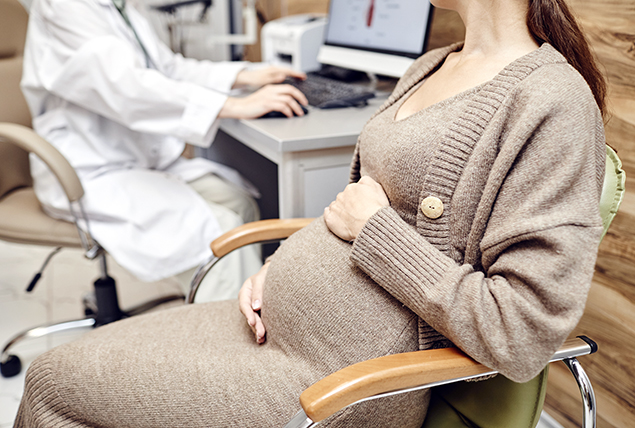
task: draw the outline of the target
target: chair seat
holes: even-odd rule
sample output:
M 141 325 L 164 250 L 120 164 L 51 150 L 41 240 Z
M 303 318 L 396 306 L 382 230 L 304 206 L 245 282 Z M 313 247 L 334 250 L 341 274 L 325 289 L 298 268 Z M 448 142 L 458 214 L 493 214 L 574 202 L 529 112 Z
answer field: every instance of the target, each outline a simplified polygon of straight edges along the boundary
M 35 195 L 33 188 L 28 187 L 13 191 L 0 201 L 0 239 L 17 243 L 48 246 L 81 247 L 81 240 L 74 224 L 64 221 L 51 218 L 43 211 L 40 204 Z

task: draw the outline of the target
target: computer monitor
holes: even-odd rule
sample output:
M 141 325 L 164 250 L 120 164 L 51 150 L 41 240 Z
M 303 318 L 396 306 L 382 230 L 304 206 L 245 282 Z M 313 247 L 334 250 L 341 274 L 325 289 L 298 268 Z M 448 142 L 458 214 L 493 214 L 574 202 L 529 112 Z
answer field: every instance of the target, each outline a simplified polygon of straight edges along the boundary
M 324 44 L 320 47 L 318 58 L 319 63 L 393 77 L 401 77 L 415 59 L 425 53 L 432 13 L 432 7 L 428 0 L 330 0 L 328 19 Z

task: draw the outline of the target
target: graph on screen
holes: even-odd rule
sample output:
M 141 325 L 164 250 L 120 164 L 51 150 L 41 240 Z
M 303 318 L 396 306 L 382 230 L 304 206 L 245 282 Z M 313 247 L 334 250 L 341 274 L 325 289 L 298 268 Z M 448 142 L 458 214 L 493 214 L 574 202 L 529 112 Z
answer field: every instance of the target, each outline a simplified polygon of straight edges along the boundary
M 378 50 L 405 52 L 420 55 L 430 8 L 429 2 L 422 0 L 330 0 L 329 22 L 326 38 L 327 43 L 338 44 Z

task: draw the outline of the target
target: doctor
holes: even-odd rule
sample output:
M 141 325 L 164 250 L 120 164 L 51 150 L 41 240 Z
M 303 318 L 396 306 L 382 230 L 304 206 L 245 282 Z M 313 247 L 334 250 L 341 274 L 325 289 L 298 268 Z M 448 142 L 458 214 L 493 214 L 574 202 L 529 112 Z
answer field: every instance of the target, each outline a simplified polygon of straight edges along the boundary
M 304 95 L 289 85 L 264 85 L 281 82 L 288 76 L 303 78 L 303 74 L 277 67 L 249 68 L 248 63 L 196 61 L 171 52 L 157 37 L 149 24 L 134 8 L 118 0 L 52 0 L 35 0 L 32 5 L 25 49 L 22 88 L 31 111 L 35 131 L 54 145 L 68 160 L 77 172 L 85 189 L 84 206 L 93 236 L 119 264 L 142 280 L 153 281 L 179 274 L 186 284 L 195 267 L 210 255 L 209 243 L 226 230 L 260 217 L 253 197 L 257 192 L 233 170 L 204 159 L 189 160 L 181 157 L 186 142 L 207 148 L 218 130 L 218 118 L 256 118 L 274 109 L 288 116 L 303 115 L 300 104 L 308 104 Z M 36 194 L 49 215 L 70 220 L 68 202 L 55 178 L 39 159 L 32 159 L 32 172 Z M 225 264 L 231 265 L 221 276 L 227 285 L 211 290 L 205 300 L 216 300 L 235 297 L 243 279 L 258 269 L 260 262 L 256 249 Z M 228 97 L 229 90 L 241 86 L 264 87 L 243 98 Z

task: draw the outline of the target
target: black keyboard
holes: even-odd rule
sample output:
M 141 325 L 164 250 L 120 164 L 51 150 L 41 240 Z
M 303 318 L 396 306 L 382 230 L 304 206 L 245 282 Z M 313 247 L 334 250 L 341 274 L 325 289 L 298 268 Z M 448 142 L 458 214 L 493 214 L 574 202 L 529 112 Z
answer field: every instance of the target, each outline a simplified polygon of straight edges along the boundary
M 287 83 L 297 88 L 304 93 L 310 105 L 321 109 L 338 108 L 365 105 L 367 100 L 375 97 L 374 92 L 367 88 L 357 85 L 336 80 L 318 75 L 314 73 L 307 73 L 307 80 L 301 80 L 289 78 L 283 83 Z

